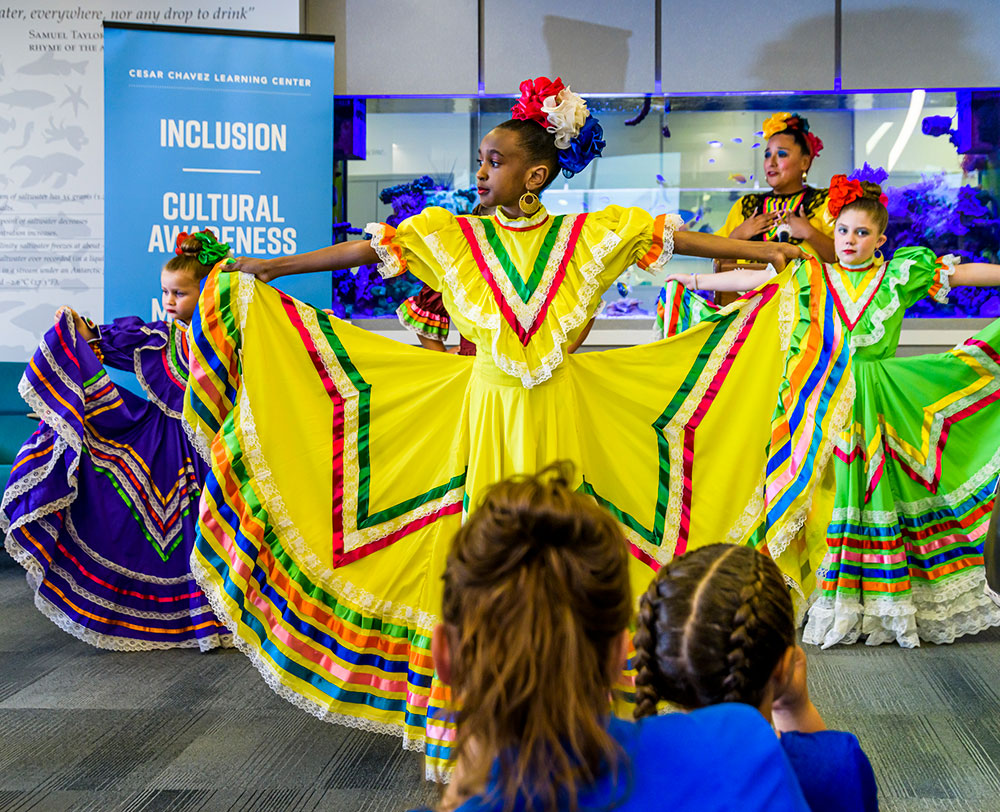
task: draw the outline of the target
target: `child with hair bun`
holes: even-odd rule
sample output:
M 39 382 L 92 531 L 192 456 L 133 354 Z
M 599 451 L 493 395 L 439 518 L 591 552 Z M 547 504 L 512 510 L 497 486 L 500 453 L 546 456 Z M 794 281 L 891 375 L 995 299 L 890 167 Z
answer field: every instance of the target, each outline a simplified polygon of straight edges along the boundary
M 127 651 L 189 647 L 207 650 L 229 643 L 231 636 L 213 615 L 206 598 L 192 578 L 188 561 L 195 537 L 198 500 L 208 468 L 206 446 L 193 443 L 181 418 L 188 373 L 188 326 L 196 309 L 200 282 L 229 249 L 208 232 L 178 235 L 176 253 L 161 270 L 162 303 L 170 321 L 147 323 L 136 317 L 119 318 L 99 327 L 65 306 L 57 312 L 55 326 L 47 332 L 21 380 L 20 393 L 42 421 L 18 454 L 0 508 L 0 527 L 6 535 L 6 549 L 25 568 L 37 607 L 61 629 L 96 647 Z M 112 383 L 104 365 L 134 373 L 148 400 Z
M 832 178 L 828 206 L 835 223 L 836 264 L 823 264 L 814 259 L 795 264 L 781 279 L 791 294 L 811 289 L 820 301 L 811 316 L 812 322 L 848 330 L 856 395 L 844 430 L 836 434 L 832 466 L 806 523 L 806 545 L 818 565 L 818 582 L 802 640 L 825 647 L 864 639 L 869 646 L 894 641 L 905 647 L 919 646 L 921 640 L 943 644 L 1000 624 L 1000 611 L 984 591 L 983 543 L 1000 469 L 1000 449 L 986 438 L 1000 437 L 1000 319 L 945 354 L 894 358 L 906 308 L 927 295 L 945 303 L 952 286 L 1000 286 L 1000 264 L 961 263 L 953 256 L 936 257 L 927 247 L 900 247 L 888 262 L 880 254 L 889 217 L 880 185 L 887 173 L 867 166 L 853 176 Z M 692 279 L 689 274 L 667 277 L 684 286 L 715 290 L 750 290 L 770 279 L 771 273 L 740 270 Z M 699 298 L 685 293 L 682 309 L 710 322 L 717 318 Z M 678 302 L 675 289 L 666 301 Z
M 877 809 L 877 791 L 871 766 L 853 734 L 828 730 L 808 695 L 805 652 L 795 643 L 794 616 L 790 593 L 778 568 L 769 558 L 748 547 L 717 543 L 682 555 L 661 568 L 642 598 L 635 637 L 636 695 L 636 719 L 654 716 L 661 701 L 688 710 L 738 702 L 753 707 L 774 726 L 813 812 L 866 812 Z
M 440 721 L 449 694 L 430 664 L 429 635 L 441 610 L 441 576 L 450 539 L 486 487 L 513 474 L 532 473 L 561 458 L 576 464 L 574 484 L 613 512 L 629 541 L 629 567 L 637 587 L 676 552 L 720 537 L 782 543 L 807 507 L 814 472 L 805 455 L 830 449 L 822 427 L 847 392 L 844 366 L 827 362 L 848 352 L 836 335 L 821 336 L 790 360 L 772 336 L 780 321 L 776 287 L 746 300 L 726 323 L 675 340 L 609 352 L 569 355 L 599 306 L 602 293 L 632 264 L 658 270 L 676 253 L 756 258 L 782 266 L 801 249 L 773 242 L 749 243 L 678 229 L 679 218 L 616 205 L 582 214 L 551 215 L 538 198 L 558 175 L 579 172 L 605 145 L 599 123 L 583 99 L 555 79 L 525 81 L 511 118 L 483 135 L 476 178 L 480 201 L 492 214 L 461 216 L 433 206 L 397 224 L 369 224 L 370 240 L 341 243 L 302 255 L 264 259 L 241 258 L 209 276 L 196 321 L 192 383 L 185 413 L 196 431 L 217 447 L 202 504 L 201 530 L 191 562 L 198 579 L 258 669 L 279 694 L 320 718 L 401 735 L 406 746 L 425 750 L 431 777 L 442 774 L 455 730 Z M 385 277 L 409 270 L 439 294 L 453 325 L 479 349 L 474 359 L 424 351 L 360 330 L 260 283 L 289 274 L 349 267 L 377 261 Z M 825 395 L 804 420 L 789 423 L 807 380 Z M 730 499 L 721 509 L 709 485 L 722 476 Z M 747 426 L 728 425 L 727 404 L 747 417 Z M 736 472 L 730 462 L 736 454 L 745 462 Z M 781 479 L 765 491 L 764 479 Z
M 626 656 L 633 606 L 627 545 L 614 518 L 570 486 L 571 470 L 557 465 L 536 476 L 516 477 L 490 487 L 454 540 L 445 565 L 442 620 L 434 629 L 432 648 L 437 671 L 452 688 L 457 708 L 456 774 L 438 810 L 466 812 L 553 812 L 595 810 L 780 810 L 806 809 L 799 788 L 773 735 L 761 715 L 737 704 L 628 722 L 611 717 L 608 697 Z

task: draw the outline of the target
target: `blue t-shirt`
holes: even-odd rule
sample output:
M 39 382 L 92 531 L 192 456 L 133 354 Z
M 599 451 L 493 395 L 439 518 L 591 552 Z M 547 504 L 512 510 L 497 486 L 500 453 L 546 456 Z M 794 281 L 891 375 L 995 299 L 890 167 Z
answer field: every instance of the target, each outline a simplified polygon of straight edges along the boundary
M 625 812 L 654 809 L 707 812 L 765 812 L 804 812 L 808 809 L 796 779 L 772 729 L 757 710 L 745 705 L 730 703 L 692 711 L 647 718 L 635 723 L 612 718 L 608 730 L 626 752 L 629 763 L 620 767 L 616 783 L 608 775 L 592 787 L 580 788 L 579 809 Z M 479 795 L 460 806 L 457 812 L 497 812 L 503 803 L 486 803 Z
M 847 732 L 829 730 L 810 733 L 787 732 L 781 735 L 781 745 L 799 781 L 805 797 L 812 812 L 839 812 L 846 810 L 861 812 L 874 812 L 878 809 L 877 790 L 873 768 L 855 736 Z

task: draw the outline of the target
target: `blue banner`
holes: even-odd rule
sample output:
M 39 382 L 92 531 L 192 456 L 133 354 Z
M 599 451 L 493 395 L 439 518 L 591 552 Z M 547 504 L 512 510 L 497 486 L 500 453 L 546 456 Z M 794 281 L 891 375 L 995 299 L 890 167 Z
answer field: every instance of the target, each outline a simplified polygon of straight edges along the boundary
M 236 256 L 272 257 L 308 251 L 330 244 L 333 209 L 333 162 L 334 42 L 293 37 L 109 26 L 105 30 L 105 319 L 132 314 L 145 318 L 163 318 L 160 302 L 160 269 L 174 253 L 177 234 L 211 228 L 221 242 L 229 242 Z M 331 279 L 327 273 L 283 279 L 279 287 L 321 308 L 331 305 Z

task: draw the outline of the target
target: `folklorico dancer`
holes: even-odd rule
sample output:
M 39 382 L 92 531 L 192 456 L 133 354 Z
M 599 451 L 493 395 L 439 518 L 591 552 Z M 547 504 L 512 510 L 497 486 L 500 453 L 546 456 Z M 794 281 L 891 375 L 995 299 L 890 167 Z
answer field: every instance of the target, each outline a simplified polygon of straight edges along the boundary
M 57 312 L 55 326 L 45 334 L 18 387 L 27 404 L 42 418 L 39 427 L 19 451 L 0 509 L 0 526 L 6 534 L 6 549 L 26 569 L 37 607 L 61 629 L 96 647 L 128 651 L 189 647 L 207 650 L 229 643 L 230 633 L 215 619 L 207 600 L 191 576 L 189 558 L 195 537 L 200 493 L 208 469 L 207 444 L 197 442 L 181 417 L 188 378 L 189 328 L 198 299 L 199 282 L 230 249 L 217 243 L 211 232 L 178 236 L 177 255 L 167 262 L 161 273 L 163 305 L 171 321 L 144 322 L 134 316 L 97 326 L 65 307 Z M 133 371 L 148 401 L 111 382 L 104 366 Z
M 834 176 L 828 200 L 839 262 L 825 265 L 811 258 L 791 270 L 790 284 L 823 288 L 828 303 L 813 319 L 848 331 L 856 390 L 850 422 L 836 437 L 835 457 L 808 519 L 804 542 L 813 558 L 823 559 L 803 640 L 826 647 L 864 639 L 870 646 L 892 641 L 909 648 L 924 640 L 941 644 L 1000 624 L 1000 611 L 984 592 L 983 543 L 1000 468 L 999 444 L 983 440 L 1000 436 L 1000 320 L 946 353 L 895 359 L 905 308 L 927 295 L 944 302 L 952 286 L 1000 286 L 1000 265 L 960 262 L 953 256 L 937 257 L 925 247 L 899 248 L 887 263 L 877 249 L 884 243 L 888 215 L 880 185 L 886 174 L 868 169 L 854 177 Z M 704 319 L 711 322 L 725 315 L 670 284 L 667 293 L 667 333 Z M 697 287 L 722 290 L 748 290 L 770 278 L 765 271 L 737 271 L 701 277 Z M 685 286 L 696 284 L 684 274 L 669 278 Z M 796 345 L 808 348 L 796 332 Z
M 241 258 L 208 277 L 194 329 L 192 375 L 185 415 L 213 448 L 192 569 L 239 645 L 277 693 L 320 718 L 402 736 L 406 747 L 425 750 L 431 776 L 444 769 L 456 730 L 448 691 L 435 675 L 428 642 L 441 608 L 441 576 L 451 539 L 488 484 L 564 459 L 577 471 L 573 485 L 612 511 L 629 540 L 631 574 L 637 591 L 674 553 L 723 538 L 757 540 L 794 579 L 804 570 L 787 531 L 803 518 L 816 482 L 812 461 L 830 455 L 830 422 L 847 401 L 847 334 L 812 332 L 804 350 L 773 340 L 782 313 L 810 307 L 809 297 L 783 298 L 778 285 L 767 285 L 717 322 L 665 343 L 569 357 L 566 352 L 598 308 L 601 294 L 631 265 L 660 270 L 674 253 L 749 258 L 780 265 L 801 254 L 797 247 L 675 230 L 680 218 L 616 206 L 584 214 L 551 216 L 537 198 L 561 170 L 568 175 L 583 169 L 604 147 L 602 128 L 584 100 L 559 81 L 542 77 L 525 83 L 511 118 L 487 133 L 480 144 L 477 183 L 481 204 L 497 207 L 493 216 L 457 215 L 431 207 L 393 227 L 370 223 L 371 240 L 340 243 L 311 253 L 267 260 Z M 480 349 L 474 358 L 421 350 L 367 333 L 262 283 L 287 274 L 338 269 L 377 261 L 386 277 L 409 270 L 441 295 L 454 325 Z M 733 426 L 728 416 L 738 410 L 747 422 Z M 717 483 L 725 481 L 727 499 L 720 505 Z

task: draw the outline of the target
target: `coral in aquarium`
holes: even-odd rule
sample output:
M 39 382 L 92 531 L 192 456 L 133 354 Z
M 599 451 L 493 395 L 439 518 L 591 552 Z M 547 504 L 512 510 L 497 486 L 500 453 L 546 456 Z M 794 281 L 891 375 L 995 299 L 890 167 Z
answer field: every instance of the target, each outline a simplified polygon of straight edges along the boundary
M 355 274 L 348 270 L 333 272 L 333 288 L 332 309 L 335 315 L 342 318 L 372 318 L 392 316 L 402 301 L 418 292 L 423 284 L 409 273 L 390 279 L 383 279 L 373 264 L 360 267 Z M 381 201 L 393 206 L 393 213 L 385 219 L 388 224 L 395 227 L 406 218 L 418 213 L 428 206 L 440 206 L 457 214 L 470 213 L 475 203 L 476 189 L 455 190 L 450 181 L 439 182 L 426 175 L 409 182 L 385 188 L 380 194 Z
M 938 175 L 926 175 L 918 182 L 904 186 L 887 188 L 889 223 L 887 232 L 888 240 L 881 250 L 889 259 L 896 248 L 904 246 L 927 246 L 939 256 L 953 254 L 968 262 L 997 262 L 1000 251 L 1000 203 L 990 191 L 973 186 L 948 187 L 943 173 Z M 919 317 L 1000 317 L 1000 296 L 996 289 L 963 287 L 950 291 L 948 304 L 943 305 L 931 299 L 924 299 L 908 309 L 907 315 Z

